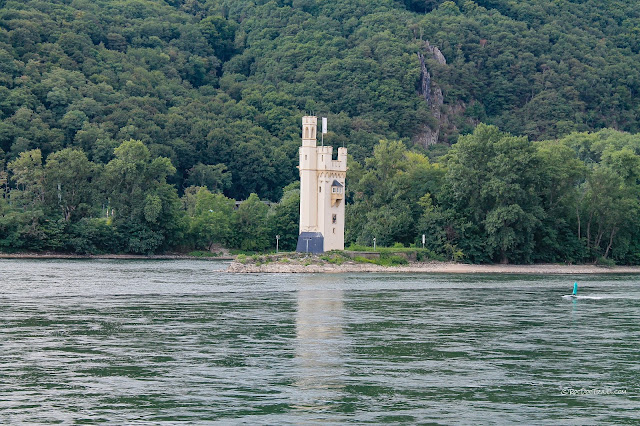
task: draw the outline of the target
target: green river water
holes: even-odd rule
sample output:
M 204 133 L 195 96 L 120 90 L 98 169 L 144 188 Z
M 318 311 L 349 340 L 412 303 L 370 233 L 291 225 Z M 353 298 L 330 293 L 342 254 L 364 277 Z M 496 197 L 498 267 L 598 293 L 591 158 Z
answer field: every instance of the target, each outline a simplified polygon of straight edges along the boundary
M 633 275 L 564 276 L 405 274 L 227 274 L 221 261 L 0 260 L 0 423 L 223 423 L 270 424 L 416 423 L 467 424 L 640 424 L 640 277 Z M 580 282 L 579 299 L 571 300 L 561 297 L 571 292 L 574 280 Z

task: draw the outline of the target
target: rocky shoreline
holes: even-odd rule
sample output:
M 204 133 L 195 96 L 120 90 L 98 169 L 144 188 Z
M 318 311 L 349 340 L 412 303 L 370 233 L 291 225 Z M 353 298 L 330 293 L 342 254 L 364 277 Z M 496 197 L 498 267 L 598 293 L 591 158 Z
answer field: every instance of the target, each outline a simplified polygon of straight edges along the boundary
M 232 273 L 341 273 L 364 272 L 390 273 L 479 274 L 547 274 L 551 275 L 564 274 L 640 274 L 640 266 L 624 266 L 606 267 L 591 265 L 564 265 L 548 264 L 526 265 L 475 265 L 445 262 L 418 262 L 397 266 L 384 266 L 367 263 L 346 262 L 341 264 L 291 262 L 285 263 L 279 262 L 261 263 L 242 263 L 234 260 L 228 267 L 227 272 Z

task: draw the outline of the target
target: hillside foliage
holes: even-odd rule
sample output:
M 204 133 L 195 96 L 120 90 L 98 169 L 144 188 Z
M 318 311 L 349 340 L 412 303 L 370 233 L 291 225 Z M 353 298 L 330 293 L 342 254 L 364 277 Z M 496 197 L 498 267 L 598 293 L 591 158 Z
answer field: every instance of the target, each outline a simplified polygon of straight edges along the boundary
M 273 232 L 288 236 L 284 246 L 295 244 L 297 160 L 301 115 L 312 113 L 329 117 L 330 129 L 324 143 L 349 148 L 351 160 L 347 239 L 364 243 L 374 234 L 380 242 L 412 244 L 421 233 L 427 232 L 435 251 L 463 254 L 470 261 L 581 261 L 612 257 L 621 262 L 636 262 L 640 252 L 634 215 L 637 204 L 637 133 L 640 129 L 640 10 L 633 0 L 538 0 L 522 2 L 507 0 L 364 0 L 325 2 L 318 0 L 0 0 L 0 247 L 4 250 L 118 251 L 148 253 L 184 247 L 205 248 L 218 243 L 253 251 L 273 246 Z M 424 55 L 430 90 L 442 94 L 442 104 L 433 104 L 420 87 L 426 82 L 419 55 Z M 428 129 L 438 129 L 442 145 L 426 147 L 418 143 Z M 228 212 L 233 200 L 246 200 L 246 206 Z M 270 208 L 258 200 L 283 201 Z M 443 57 L 432 54 L 435 45 Z

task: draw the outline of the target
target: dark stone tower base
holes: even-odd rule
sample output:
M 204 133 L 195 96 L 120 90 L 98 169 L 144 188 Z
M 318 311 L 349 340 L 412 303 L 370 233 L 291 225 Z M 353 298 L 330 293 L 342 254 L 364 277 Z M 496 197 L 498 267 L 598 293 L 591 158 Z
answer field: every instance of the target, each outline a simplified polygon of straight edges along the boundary
M 302 232 L 299 236 L 296 251 L 301 253 L 307 252 L 315 254 L 322 253 L 324 252 L 324 238 L 321 232 Z

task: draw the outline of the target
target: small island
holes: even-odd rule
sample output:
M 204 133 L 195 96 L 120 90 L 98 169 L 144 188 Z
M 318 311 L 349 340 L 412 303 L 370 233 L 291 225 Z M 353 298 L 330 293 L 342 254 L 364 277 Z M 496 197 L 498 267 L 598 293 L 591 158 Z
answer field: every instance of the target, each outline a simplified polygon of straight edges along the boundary
M 640 266 L 604 266 L 592 264 L 573 265 L 569 264 L 470 264 L 421 258 L 418 250 L 413 252 L 384 253 L 341 251 L 334 251 L 320 255 L 303 253 L 285 253 L 248 256 L 240 255 L 229 265 L 227 272 L 232 273 L 352 273 L 356 272 L 385 273 L 484 274 L 531 274 L 535 275 L 580 274 L 640 274 Z

